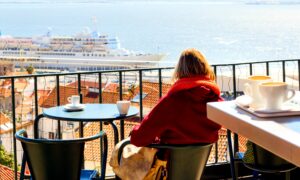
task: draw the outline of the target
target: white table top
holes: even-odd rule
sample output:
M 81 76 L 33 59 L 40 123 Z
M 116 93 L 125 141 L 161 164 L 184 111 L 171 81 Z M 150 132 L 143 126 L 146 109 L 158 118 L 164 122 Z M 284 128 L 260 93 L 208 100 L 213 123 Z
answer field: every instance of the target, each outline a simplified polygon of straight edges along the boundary
M 261 146 L 288 161 L 300 167 L 300 116 L 279 117 L 265 118 L 261 118 L 251 114 L 239 108 L 235 105 L 234 101 L 227 101 L 223 102 L 213 102 L 207 104 L 207 115 L 209 119 L 236 133 L 241 135 L 249 139 L 253 142 Z

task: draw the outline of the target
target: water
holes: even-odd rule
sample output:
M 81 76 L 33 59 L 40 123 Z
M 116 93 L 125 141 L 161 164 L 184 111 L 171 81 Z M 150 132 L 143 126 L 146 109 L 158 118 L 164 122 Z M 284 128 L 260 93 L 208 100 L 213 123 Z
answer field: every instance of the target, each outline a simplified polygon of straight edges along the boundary
M 230 2 L 218 1 L 171 1 L 110 1 L 101 3 L 97 2 L 82 3 L 78 2 L 36 3 L 7 3 L 2 0 L 0 4 L 0 28 L 2 35 L 25 36 L 30 36 L 46 34 L 48 28 L 52 28 L 52 35 L 73 35 L 88 27 L 92 30 L 96 29 L 102 33 L 114 36 L 118 36 L 123 47 L 132 50 L 143 52 L 155 53 L 159 52 L 169 53 L 163 62 L 170 62 L 174 64 L 182 50 L 191 47 L 195 47 L 203 52 L 212 64 L 265 60 L 292 59 L 300 57 L 300 5 L 296 4 L 290 5 L 286 4 L 276 5 L 248 5 L 241 1 Z M 92 22 L 94 16 L 97 20 L 97 24 Z

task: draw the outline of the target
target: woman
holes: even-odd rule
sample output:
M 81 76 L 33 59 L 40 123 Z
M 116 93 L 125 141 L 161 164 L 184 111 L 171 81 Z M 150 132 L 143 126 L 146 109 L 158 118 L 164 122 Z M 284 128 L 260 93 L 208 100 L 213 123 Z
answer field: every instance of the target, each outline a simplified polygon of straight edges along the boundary
M 174 72 L 173 79 L 176 81 L 169 91 L 143 120 L 140 125 L 135 126 L 131 133 L 131 143 L 137 146 L 146 146 L 154 142 L 157 142 L 163 144 L 182 144 L 205 143 L 212 143 L 218 140 L 218 131 L 221 127 L 221 126 L 207 119 L 206 106 L 206 102 L 218 101 L 222 101 L 220 94 L 220 89 L 214 81 L 215 77 L 213 72 L 205 57 L 197 49 L 188 49 L 183 51 Z

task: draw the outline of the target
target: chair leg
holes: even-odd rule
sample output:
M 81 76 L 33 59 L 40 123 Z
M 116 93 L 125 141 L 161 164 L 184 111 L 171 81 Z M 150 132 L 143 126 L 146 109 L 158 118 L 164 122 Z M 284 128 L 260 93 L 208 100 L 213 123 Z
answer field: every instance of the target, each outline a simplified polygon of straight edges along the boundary
M 26 163 L 26 159 L 25 155 L 26 157 L 25 152 L 23 155 L 21 167 L 20 178 L 20 180 L 24 180 L 25 178 L 25 169 Z
M 290 180 L 290 171 L 286 171 L 288 172 L 285 172 L 285 180 Z

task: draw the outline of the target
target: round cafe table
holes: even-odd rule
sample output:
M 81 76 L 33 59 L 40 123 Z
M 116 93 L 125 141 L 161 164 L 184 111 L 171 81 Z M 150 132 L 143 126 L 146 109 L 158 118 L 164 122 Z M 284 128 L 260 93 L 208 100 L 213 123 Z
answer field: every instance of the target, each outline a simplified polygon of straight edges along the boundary
M 38 125 L 41 118 L 45 117 L 57 120 L 69 121 L 84 122 L 106 122 L 112 125 L 114 133 L 114 137 L 115 145 L 119 140 L 119 136 L 118 129 L 114 121 L 116 120 L 120 120 L 121 128 L 121 138 L 124 139 L 124 120 L 128 118 L 136 116 L 140 111 L 135 107 L 130 106 L 128 113 L 125 115 L 120 115 L 117 108 L 116 104 L 84 104 L 83 110 L 77 111 L 70 111 L 66 110 L 64 106 L 59 106 L 48 108 L 43 109 L 43 113 L 37 116 L 34 123 L 34 137 L 38 139 Z

